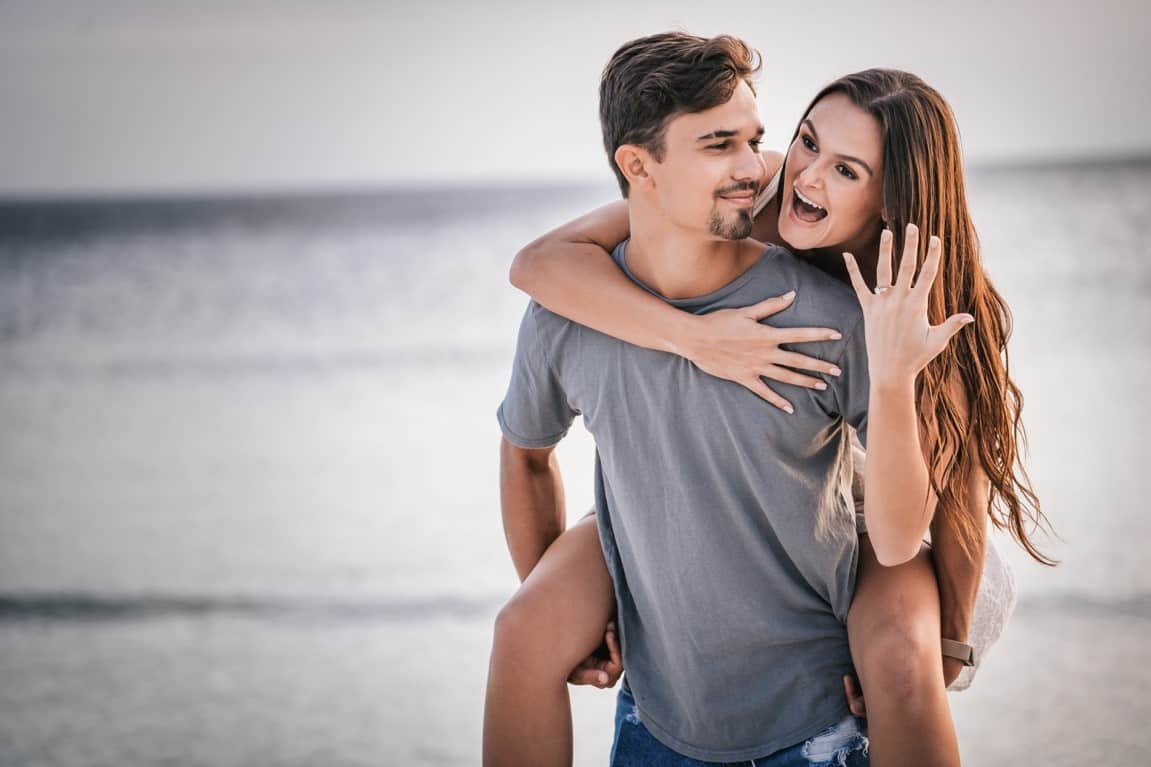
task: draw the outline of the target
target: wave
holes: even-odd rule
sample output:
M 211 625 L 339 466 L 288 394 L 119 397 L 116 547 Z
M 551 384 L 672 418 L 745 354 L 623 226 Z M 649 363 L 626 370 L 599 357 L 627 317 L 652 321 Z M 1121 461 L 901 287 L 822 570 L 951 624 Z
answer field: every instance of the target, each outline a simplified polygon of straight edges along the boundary
M 468 346 L 430 343 L 426 346 L 356 353 L 295 354 L 288 352 L 239 353 L 231 356 L 133 357 L 88 361 L 24 359 L 0 354 L 6 377 L 75 379 L 82 378 L 147 379 L 188 378 L 315 376 L 347 371 L 394 372 L 401 370 L 422 370 L 435 366 L 458 368 L 487 368 L 496 364 L 507 364 L 513 350 L 506 343 Z M 4 334 L 0 328 L 0 342 Z
M 438 596 L 411 600 L 385 599 L 346 601 L 309 597 L 266 597 L 215 595 L 176 595 L 154 594 L 105 595 L 72 592 L 52 593 L 18 593 L 0 594 L 0 623 L 35 621 L 94 622 L 122 622 L 172 618 L 198 618 L 229 617 L 310 622 L 355 621 L 396 623 L 441 618 L 464 620 L 493 619 L 502 599 Z
M 228 617 L 274 621 L 311 622 L 416 622 L 441 618 L 469 621 L 492 620 L 504 600 L 500 597 L 433 596 L 417 599 L 395 599 L 333 600 L 316 597 L 216 595 L 140 594 L 106 595 L 77 592 L 0 594 L 0 623 L 36 621 L 91 622 L 124 622 L 171 618 L 201 618 Z M 1151 620 L 1151 593 L 1115 597 L 1075 594 L 1032 595 L 1021 597 L 1016 613 L 1027 615 L 1054 613 L 1123 617 Z

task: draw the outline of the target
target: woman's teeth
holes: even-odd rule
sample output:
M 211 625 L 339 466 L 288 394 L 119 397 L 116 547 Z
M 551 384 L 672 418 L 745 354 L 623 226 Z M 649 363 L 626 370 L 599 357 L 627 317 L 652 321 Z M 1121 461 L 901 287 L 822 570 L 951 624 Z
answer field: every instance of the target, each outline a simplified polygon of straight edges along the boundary
M 795 203 L 793 206 L 794 212 L 799 219 L 806 222 L 816 222 L 827 216 L 827 210 L 821 206 L 803 196 L 798 189 L 793 188 Z

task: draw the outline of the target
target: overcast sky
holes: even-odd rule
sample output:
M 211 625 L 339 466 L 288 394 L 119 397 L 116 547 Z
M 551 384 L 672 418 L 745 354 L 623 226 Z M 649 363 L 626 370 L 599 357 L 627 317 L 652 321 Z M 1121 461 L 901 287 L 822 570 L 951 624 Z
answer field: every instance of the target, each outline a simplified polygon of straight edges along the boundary
M 708 0 L 632 3 L 585 0 L 554 7 L 544 1 L 422 2 L 151 0 L 0 0 L 0 195 L 264 188 L 555 179 L 610 180 L 599 138 L 595 100 L 600 69 L 621 42 L 674 27 L 706 35 L 728 32 L 745 38 L 765 54 L 759 97 L 771 147 L 782 148 L 807 101 L 820 86 L 841 74 L 873 65 L 912 69 L 940 89 L 958 114 L 968 158 L 975 162 L 1151 153 L 1151 55 L 1147 54 L 1151 1 L 1131 0 L 1021 2 L 965 0 L 942 4 L 910 0 L 726 3 Z

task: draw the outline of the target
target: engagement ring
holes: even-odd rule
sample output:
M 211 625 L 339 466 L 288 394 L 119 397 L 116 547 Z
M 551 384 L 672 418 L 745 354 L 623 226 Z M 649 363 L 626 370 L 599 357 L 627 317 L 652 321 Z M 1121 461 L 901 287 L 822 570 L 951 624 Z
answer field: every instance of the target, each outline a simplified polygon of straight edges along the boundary
M 893 287 L 890 285 L 883 286 L 876 286 L 873 292 L 877 295 L 880 295 L 891 289 Z

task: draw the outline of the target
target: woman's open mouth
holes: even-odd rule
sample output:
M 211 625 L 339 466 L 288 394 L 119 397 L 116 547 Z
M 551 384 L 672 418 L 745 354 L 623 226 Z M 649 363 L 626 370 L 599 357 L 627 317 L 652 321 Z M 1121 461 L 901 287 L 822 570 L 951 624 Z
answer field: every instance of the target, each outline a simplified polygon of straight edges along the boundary
M 811 223 L 817 222 L 826 217 L 828 213 L 826 209 L 814 202 L 806 198 L 793 186 L 793 195 L 792 212 L 794 216 L 802 222 Z

